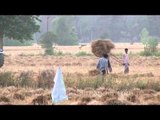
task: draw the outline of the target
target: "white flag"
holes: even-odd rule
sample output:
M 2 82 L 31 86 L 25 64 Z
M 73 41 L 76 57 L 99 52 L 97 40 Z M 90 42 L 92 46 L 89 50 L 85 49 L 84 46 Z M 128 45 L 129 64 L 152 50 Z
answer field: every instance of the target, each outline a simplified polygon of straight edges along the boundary
M 57 103 L 63 101 L 64 100 L 68 100 L 68 96 L 66 94 L 65 84 L 64 84 L 62 72 L 60 68 L 59 66 L 56 72 L 56 74 L 54 80 L 54 85 L 51 96 L 52 97 L 52 101 L 53 103 Z

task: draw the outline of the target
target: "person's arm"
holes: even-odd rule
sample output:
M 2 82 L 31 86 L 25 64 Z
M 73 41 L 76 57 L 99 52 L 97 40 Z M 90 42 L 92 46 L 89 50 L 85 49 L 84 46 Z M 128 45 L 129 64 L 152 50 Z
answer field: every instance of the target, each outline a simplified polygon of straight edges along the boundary
M 124 65 L 125 58 L 125 54 L 123 54 L 122 57 L 122 65 Z

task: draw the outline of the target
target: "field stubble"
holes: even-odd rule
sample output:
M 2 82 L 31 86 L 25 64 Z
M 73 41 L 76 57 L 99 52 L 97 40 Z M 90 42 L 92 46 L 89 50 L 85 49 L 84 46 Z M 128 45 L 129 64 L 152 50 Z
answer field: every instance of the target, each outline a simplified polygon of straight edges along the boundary
M 50 94 L 53 83 L 47 83 L 43 81 L 48 80 L 47 76 L 44 71 L 48 70 L 52 71 L 50 75 L 52 77 L 50 81 L 52 81 L 54 77 L 55 72 L 58 66 L 61 66 L 69 98 L 69 100 L 59 104 L 81 104 L 90 105 L 95 104 L 99 105 L 106 104 L 118 105 L 131 104 L 131 105 L 138 104 L 160 104 L 160 82 L 159 84 L 160 76 L 160 58 L 156 57 L 141 57 L 137 55 L 130 56 L 130 72 L 127 76 L 123 74 L 123 66 L 115 60 L 111 58 L 111 63 L 114 71 L 107 76 L 106 77 L 105 81 L 101 82 L 99 77 L 93 73 L 91 76 L 89 72 L 95 69 L 98 58 L 94 56 L 83 56 L 77 57 L 73 55 L 57 56 L 46 56 L 40 55 L 44 51 L 38 49 L 41 49 L 37 46 L 32 48 L 28 47 L 23 48 L 21 47 L 17 48 L 11 47 L 5 48 L 6 50 L 5 64 L 0 70 L 1 75 L 6 72 L 12 72 L 16 79 L 23 73 L 30 71 L 32 74 L 31 81 L 37 81 L 41 79 L 41 83 L 44 87 L 36 85 L 34 87 L 32 86 L 22 87 L 21 84 L 17 86 L 1 86 L 0 91 L 1 91 L 0 98 L 0 104 L 33 104 L 37 105 L 46 104 L 51 104 L 51 99 Z M 63 50 L 66 52 L 72 51 L 77 52 L 80 50 L 75 47 L 63 47 Z M 113 49 L 113 53 L 123 52 L 124 45 L 119 44 L 119 48 Z M 143 48 L 140 45 L 136 47 L 127 45 L 134 48 L 130 49 L 133 53 L 139 51 Z M 90 49 L 84 46 L 83 51 Z M 51 84 L 48 89 L 47 84 Z M 120 59 L 121 59 L 121 56 L 116 56 Z M 5 78 L 1 78 L 2 81 Z M 61 50 L 60 48 L 57 49 Z

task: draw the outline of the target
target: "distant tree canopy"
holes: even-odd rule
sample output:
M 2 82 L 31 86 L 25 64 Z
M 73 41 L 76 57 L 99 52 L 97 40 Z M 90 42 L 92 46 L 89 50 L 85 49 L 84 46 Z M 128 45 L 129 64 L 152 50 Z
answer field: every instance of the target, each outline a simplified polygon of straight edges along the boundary
M 102 38 L 105 39 L 110 39 L 114 41 L 115 42 L 140 42 L 140 34 L 143 28 L 146 28 L 149 32 L 151 36 L 153 36 L 157 37 L 159 42 L 160 34 L 160 15 L 64 15 L 53 15 L 55 16 L 50 16 L 49 22 L 49 31 L 53 32 L 57 37 L 58 41 L 58 44 L 63 45 L 72 45 L 76 44 L 80 42 L 91 42 L 91 40 Z M 43 16 L 42 17 L 40 16 L 43 22 L 41 22 L 41 32 L 40 34 L 36 36 L 40 36 L 46 32 L 47 24 L 47 17 Z
M 49 48 L 53 46 L 53 44 L 57 42 L 57 36 L 55 35 L 51 32 L 48 32 L 44 34 L 41 36 L 40 44 L 41 42 L 42 46 L 42 47 L 47 48 Z
M 116 15 L 118 16 L 109 15 L 103 16 L 100 15 L 96 16 L 60 16 L 53 22 L 53 26 L 52 27 L 54 32 L 59 38 L 59 43 L 62 44 L 71 44 L 77 42 L 77 38 L 79 43 L 80 42 L 89 42 L 94 39 L 103 38 L 109 38 L 117 42 L 131 42 L 132 39 L 135 42 L 140 42 L 140 34 L 143 28 L 147 28 L 151 36 L 153 36 L 160 37 L 160 16 L 132 16 L 126 15 L 128 16 L 122 15 Z
M 74 45 L 78 44 L 78 36 L 75 30 L 74 22 L 73 17 L 66 17 L 62 16 L 64 17 L 59 17 L 53 24 L 53 32 L 57 37 L 57 43 L 60 45 Z
M 12 39 L 14 40 L 15 39 L 20 41 L 23 42 L 23 40 L 32 40 L 32 38 L 33 34 L 39 31 L 40 26 L 36 24 L 38 20 L 39 22 L 38 16 L 30 15 L 1 15 L 0 18 L 0 41 L 1 49 L 3 46 L 3 37 L 13 38 Z

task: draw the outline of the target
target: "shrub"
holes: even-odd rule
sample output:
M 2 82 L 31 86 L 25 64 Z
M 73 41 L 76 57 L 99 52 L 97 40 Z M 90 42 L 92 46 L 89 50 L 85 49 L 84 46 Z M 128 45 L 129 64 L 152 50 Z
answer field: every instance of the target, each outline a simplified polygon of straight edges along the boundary
M 57 39 L 56 35 L 51 32 L 46 32 L 48 33 L 44 33 L 41 37 L 40 43 L 43 49 L 44 47 L 45 49 L 45 54 L 48 55 L 53 55 L 54 53 L 54 49 L 52 48 L 53 44 L 54 43 L 58 40 Z
M 77 53 L 74 55 L 79 56 L 91 56 L 93 54 L 87 53 L 84 51 L 82 51 Z
M 143 43 L 145 47 L 144 46 L 144 51 L 151 52 L 156 52 L 157 50 L 158 42 L 157 38 L 153 37 L 154 36 L 149 36 L 149 33 L 147 29 L 145 27 L 141 32 L 140 37 L 142 38 L 140 38 L 142 43 Z
M 141 81 L 138 81 L 135 85 L 136 88 L 145 89 L 147 88 L 147 82 L 145 81 L 139 80 Z
M 17 40 L 4 40 L 4 46 L 32 46 L 33 42 L 34 41 L 27 41 L 21 42 Z
M 10 102 L 10 99 L 8 97 L 2 96 L 0 97 L 0 101 L 5 102 Z
M 159 57 L 160 56 L 160 52 L 157 51 L 157 52 L 144 51 L 143 51 L 139 53 L 139 55 L 144 56 L 155 56 Z
M 149 51 L 143 51 L 139 53 L 141 56 L 152 56 L 152 53 Z
M 28 72 L 23 72 L 19 75 L 18 79 L 17 83 L 18 81 L 18 86 L 25 87 L 33 87 L 34 84 L 32 84 L 33 82 L 33 72 L 31 71 L 26 71 Z
M 54 55 L 54 52 L 52 47 L 50 48 L 46 48 L 45 51 L 45 55 Z
M 61 51 L 57 51 L 59 52 L 55 52 L 56 56 L 63 56 L 65 54 Z
M 0 73 L 0 84 L 2 87 L 11 86 L 15 85 L 15 81 L 14 83 L 15 79 L 14 74 L 11 72 L 3 72 L 5 73 Z
M 45 88 L 43 89 L 48 88 L 49 88 L 49 89 L 53 87 L 53 81 L 55 74 L 56 73 L 52 70 L 45 70 L 41 72 L 40 72 L 38 76 L 38 79 L 37 83 L 38 81 L 37 85 L 39 85 L 36 87 L 41 88 Z

